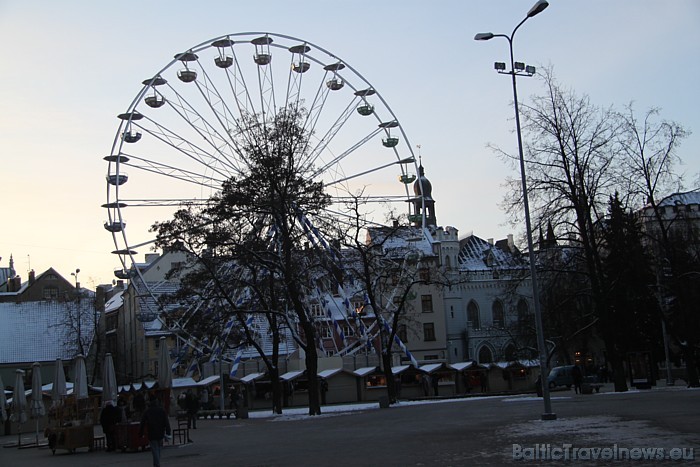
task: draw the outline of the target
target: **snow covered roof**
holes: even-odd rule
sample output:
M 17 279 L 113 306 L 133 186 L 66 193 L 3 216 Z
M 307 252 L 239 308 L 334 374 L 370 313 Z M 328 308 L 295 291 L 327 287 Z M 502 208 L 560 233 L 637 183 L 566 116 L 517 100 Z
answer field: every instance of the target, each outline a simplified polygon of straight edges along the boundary
M 105 314 L 116 310 L 120 308 L 124 303 L 123 296 L 124 291 L 122 290 L 110 298 L 105 304 Z
M 394 257 L 404 257 L 408 252 L 418 251 L 426 256 L 430 256 L 434 255 L 432 244 L 433 240 L 429 230 L 415 227 L 372 227 L 368 229 L 368 235 L 373 244 L 381 244 L 384 250 Z
M 692 191 L 679 193 L 675 193 L 668 196 L 661 200 L 658 204 L 660 206 L 673 206 L 677 204 L 686 205 L 696 204 L 700 204 L 700 189 Z
M 400 366 L 395 366 L 391 368 L 392 374 L 396 375 L 401 373 L 405 371 L 413 365 L 402 365 Z
M 77 338 L 73 335 L 68 316 L 77 316 L 78 312 L 85 313 L 88 307 L 93 307 L 93 300 L 83 300 L 79 302 L 73 301 L 64 302 L 50 301 L 14 303 L 0 303 L 0 364 L 5 364 L 29 362 L 53 362 L 58 358 L 65 360 L 70 360 L 78 354 Z M 94 324 L 91 319 L 81 321 L 81 332 L 86 336 L 93 334 Z
M 249 383 L 261 378 L 265 376 L 265 373 L 255 372 L 257 373 L 253 373 L 243 376 L 245 377 L 240 378 L 240 381 L 244 383 Z
M 470 361 L 468 362 L 460 362 L 449 364 L 447 365 L 457 371 L 462 371 L 468 369 L 487 369 L 487 366 L 481 365 L 474 361 Z
M 441 363 L 435 363 L 433 364 L 426 364 L 419 367 L 419 370 L 429 374 L 434 372 L 440 369 L 444 369 L 447 368 L 445 364 Z
M 297 378 L 301 376 L 304 372 L 304 370 L 298 370 L 294 371 L 291 371 L 280 375 L 280 379 L 284 381 L 292 381 Z
M 379 370 L 379 367 L 374 366 L 372 367 L 364 367 L 354 370 L 354 374 L 358 376 L 363 377 L 368 375 L 374 372 Z
M 330 369 L 324 370 L 318 373 L 318 376 L 325 379 L 329 378 L 337 374 L 342 371 L 345 371 L 341 368 L 336 368 L 334 369 Z
M 460 251 L 458 259 L 460 269 L 468 271 L 481 271 L 490 270 L 494 268 L 502 268 L 509 269 L 523 267 L 524 265 L 519 256 L 500 247 L 492 244 L 474 235 L 470 235 L 460 241 Z
M 221 379 L 219 375 L 213 375 L 203 379 L 198 382 L 198 386 L 206 386 L 217 382 Z

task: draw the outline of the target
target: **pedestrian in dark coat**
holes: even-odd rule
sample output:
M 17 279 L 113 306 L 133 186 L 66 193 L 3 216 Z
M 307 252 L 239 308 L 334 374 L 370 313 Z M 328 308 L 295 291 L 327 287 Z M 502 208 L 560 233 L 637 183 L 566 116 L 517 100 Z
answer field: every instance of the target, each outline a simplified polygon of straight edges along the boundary
M 100 421 L 106 441 L 106 451 L 114 451 L 116 447 L 116 426 L 120 421 L 120 410 L 113 405 L 112 401 L 108 401 L 100 414 Z
M 160 456 L 164 438 L 171 436 L 171 429 L 168 417 L 164 410 L 159 404 L 158 398 L 150 398 L 149 406 L 143 414 L 140 426 L 140 436 L 144 436 L 144 429 L 146 429 L 152 455 L 154 467 L 160 467 Z
M 199 400 L 197 396 L 193 394 L 191 390 L 188 389 L 185 402 L 188 419 L 188 429 L 196 429 L 197 414 L 199 410 L 200 406 Z

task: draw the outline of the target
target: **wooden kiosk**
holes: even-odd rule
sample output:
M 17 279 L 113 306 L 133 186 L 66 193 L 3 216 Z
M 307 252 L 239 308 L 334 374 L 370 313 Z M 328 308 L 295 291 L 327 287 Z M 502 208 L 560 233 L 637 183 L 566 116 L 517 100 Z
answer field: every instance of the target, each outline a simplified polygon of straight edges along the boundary
M 74 397 L 67 397 L 62 405 L 49 409 L 49 424 L 45 432 L 50 448 L 54 454 L 57 449 L 65 449 L 73 453 L 79 448 L 85 447 L 89 450 L 93 450 L 94 435 L 94 424 L 98 421 L 99 407 L 99 396 L 91 396 L 86 399 L 79 400 Z

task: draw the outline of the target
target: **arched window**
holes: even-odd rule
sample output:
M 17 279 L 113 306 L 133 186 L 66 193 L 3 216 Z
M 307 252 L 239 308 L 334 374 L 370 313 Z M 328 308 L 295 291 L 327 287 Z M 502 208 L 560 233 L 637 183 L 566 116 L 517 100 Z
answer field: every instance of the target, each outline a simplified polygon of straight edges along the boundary
M 492 311 L 493 327 L 500 329 L 504 328 L 504 311 L 503 306 L 500 300 L 495 300 L 492 305 Z
M 479 349 L 478 356 L 478 363 L 483 364 L 485 364 L 492 363 L 493 359 L 493 357 L 492 352 L 488 346 L 484 345 Z
M 467 307 L 467 318 L 468 322 L 472 329 L 476 329 L 476 330 L 480 329 L 480 322 L 479 309 L 477 305 L 474 301 L 470 301 Z
M 517 311 L 518 321 L 519 325 L 524 326 L 534 326 L 534 317 L 530 311 L 527 301 L 521 298 L 518 302 L 517 307 Z
M 451 260 L 449 256 L 447 254 L 445 257 L 445 266 L 447 269 L 451 269 Z

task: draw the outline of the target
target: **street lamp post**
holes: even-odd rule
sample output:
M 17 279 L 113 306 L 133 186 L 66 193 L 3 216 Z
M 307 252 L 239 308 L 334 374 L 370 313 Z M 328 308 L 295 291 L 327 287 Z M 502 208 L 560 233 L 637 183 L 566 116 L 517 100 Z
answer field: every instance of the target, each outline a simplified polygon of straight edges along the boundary
M 525 18 L 515 27 L 510 36 L 504 34 L 482 33 L 476 34 L 474 40 L 489 40 L 495 37 L 502 37 L 508 40 L 510 55 L 510 71 L 506 71 L 504 62 L 496 62 L 495 67 L 498 73 L 511 75 L 514 101 L 516 129 L 519 155 L 520 169 L 528 248 L 534 308 L 538 350 L 539 354 L 541 382 L 544 405 L 544 412 L 541 416 L 542 420 L 556 420 L 556 414 L 552 412 L 550 394 L 547 379 L 547 360 L 543 328 L 536 269 L 536 263 L 533 245 L 532 233 L 523 149 L 516 83 L 516 76 L 532 76 L 535 72 L 535 67 L 527 66 L 523 63 L 514 61 L 513 46 L 513 39 L 516 32 L 528 19 L 540 13 L 549 6 L 547 0 L 539 0 L 528 12 Z

